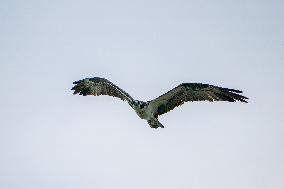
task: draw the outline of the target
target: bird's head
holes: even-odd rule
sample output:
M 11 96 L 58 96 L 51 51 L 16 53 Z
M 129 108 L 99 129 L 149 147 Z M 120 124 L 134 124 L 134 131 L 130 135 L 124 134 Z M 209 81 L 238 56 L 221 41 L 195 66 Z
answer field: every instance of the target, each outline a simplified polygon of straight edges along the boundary
M 136 108 L 143 109 L 147 104 L 147 103 L 142 101 L 136 100 L 133 101 L 133 106 Z

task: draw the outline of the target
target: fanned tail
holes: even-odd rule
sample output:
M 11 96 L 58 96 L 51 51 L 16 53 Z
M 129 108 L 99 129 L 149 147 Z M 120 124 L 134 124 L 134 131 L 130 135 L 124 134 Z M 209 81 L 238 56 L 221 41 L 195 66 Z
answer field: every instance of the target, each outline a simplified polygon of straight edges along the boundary
M 147 120 L 147 121 L 151 128 L 155 128 L 156 129 L 160 127 L 163 128 L 165 127 L 156 119 L 157 120 L 153 119 L 150 119 L 152 120 Z

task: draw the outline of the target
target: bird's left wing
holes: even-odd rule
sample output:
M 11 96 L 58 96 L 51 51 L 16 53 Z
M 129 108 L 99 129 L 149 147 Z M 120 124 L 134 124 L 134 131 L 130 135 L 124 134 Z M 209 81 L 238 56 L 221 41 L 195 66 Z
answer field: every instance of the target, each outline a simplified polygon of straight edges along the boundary
M 108 80 L 104 78 L 95 77 L 93 78 L 88 78 L 74 82 L 72 83 L 76 85 L 70 90 L 74 90 L 74 94 L 80 93 L 78 94 L 83 96 L 90 95 L 98 96 L 101 95 L 106 95 L 115 97 L 119 98 L 124 101 L 125 100 L 129 101 L 127 102 L 129 103 L 133 101 L 133 98 L 127 93 L 114 84 Z
M 156 113 L 155 116 L 161 115 L 168 112 L 176 107 L 181 105 L 188 101 L 227 101 L 232 102 L 239 101 L 247 103 L 246 99 L 248 98 L 237 93 L 242 93 L 242 91 L 214 86 L 213 85 L 198 83 L 183 83 L 173 89 L 153 100 L 148 103 Z

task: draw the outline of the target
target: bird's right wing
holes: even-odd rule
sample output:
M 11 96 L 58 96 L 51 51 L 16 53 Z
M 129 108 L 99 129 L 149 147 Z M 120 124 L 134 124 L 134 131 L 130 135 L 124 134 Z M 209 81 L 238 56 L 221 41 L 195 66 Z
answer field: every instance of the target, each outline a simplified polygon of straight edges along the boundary
M 176 107 L 181 105 L 188 101 L 211 101 L 209 102 L 218 101 L 227 101 L 232 102 L 239 101 L 247 103 L 246 99 L 248 98 L 237 93 L 242 93 L 242 91 L 214 86 L 213 85 L 198 83 L 183 83 L 173 89 L 153 100 L 149 102 L 149 104 L 155 112 L 155 116 L 161 115 L 168 112 Z
M 92 78 L 88 78 L 73 82 L 75 85 L 71 90 L 75 90 L 73 94 L 75 94 L 79 93 L 79 95 L 84 95 L 82 96 L 91 95 L 97 96 L 102 95 L 106 95 L 119 98 L 124 101 L 125 100 L 127 100 L 129 104 L 130 103 L 133 101 L 133 98 L 127 93 L 114 84 L 108 80 L 103 78 L 96 77 Z

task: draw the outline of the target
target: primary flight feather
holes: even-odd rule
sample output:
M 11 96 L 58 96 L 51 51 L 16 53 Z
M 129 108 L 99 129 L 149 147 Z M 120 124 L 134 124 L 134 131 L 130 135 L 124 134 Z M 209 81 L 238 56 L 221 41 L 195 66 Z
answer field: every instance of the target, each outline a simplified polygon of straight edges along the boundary
M 72 94 L 77 94 L 85 96 L 88 95 L 92 95 L 96 96 L 103 95 L 107 95 L 119 98 L 124 101 L 126 100 L 128 103 L 135 111 L 140 118 L 147 120 L 147 121 L 151 128 L 159 128 L 157 127 L 165 128 L 158 120 L 158 116 L 168 112 L 176 107 L 181 105 L 189 101 L 224 101 L 233 102 L 238 101 L 247 103 L 247 97 L 240 95 L 241 91 L 233 89 L 224 88 L 212 85 L 199 83 L 185 83 L 181 84 L 164 94 L 153 100 L 145 102 L 133 99 L 130 95 L 108 80 L 104 78 L 95 77 L 93 78 L 88 78 L 73 82 L 76 85 L 71 89 L 75 92 Z

